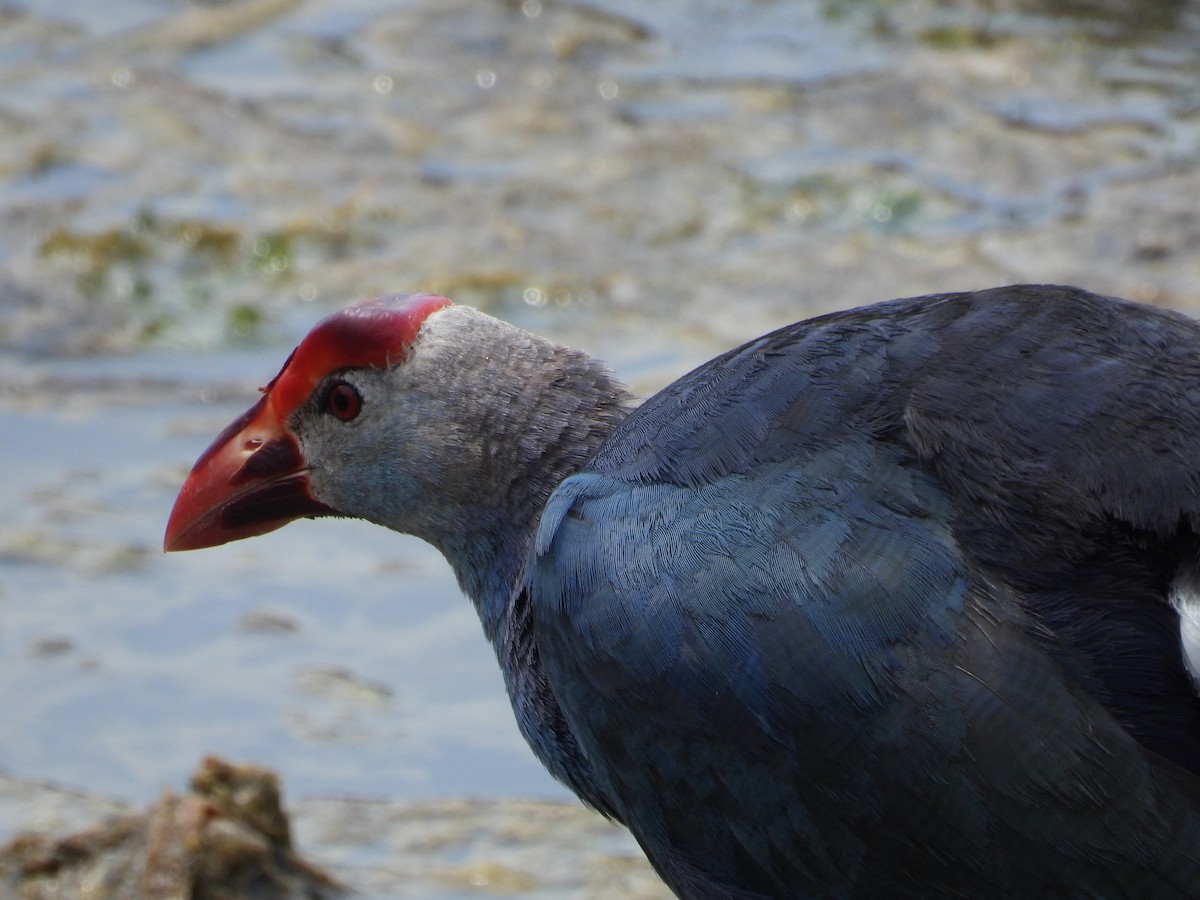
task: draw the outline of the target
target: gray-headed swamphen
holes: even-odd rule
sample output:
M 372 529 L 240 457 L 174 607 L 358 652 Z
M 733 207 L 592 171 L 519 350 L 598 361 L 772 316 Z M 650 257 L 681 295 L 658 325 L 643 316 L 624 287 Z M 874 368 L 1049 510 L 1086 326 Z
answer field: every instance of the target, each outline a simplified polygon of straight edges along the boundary
M 600 362 L 435 295 L 391 295 L 328 316 L 301 343 L 258 401 L 203 453 L 181 491 L 166 531 L 167 550 L 201 548 L 265 532 L 300 516 L 354 516 L 425 538 L 447 557 L 495 649 L 521 731 L 545 766 L 589 805 L 630 828 L 669 887 L 683 898 L 1200 898 L 1200 324 L 1182 315 L 1058 286 L 1016 286 L 892 301 L 800 322 L 747 343 L 686 375 L 639 407 Z

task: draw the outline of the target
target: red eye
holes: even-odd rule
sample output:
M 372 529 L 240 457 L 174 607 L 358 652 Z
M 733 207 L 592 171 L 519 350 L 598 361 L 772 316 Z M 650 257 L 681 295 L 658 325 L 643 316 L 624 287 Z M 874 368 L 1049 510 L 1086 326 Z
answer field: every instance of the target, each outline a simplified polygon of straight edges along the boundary
M 336 382 L 327 389 L 324 401 L 325 409 L 334 416 L 343 421 L 350 421 L 357 417 L 361 410 L 362 404 L 362 397 L 355 388 L 346 382 Z

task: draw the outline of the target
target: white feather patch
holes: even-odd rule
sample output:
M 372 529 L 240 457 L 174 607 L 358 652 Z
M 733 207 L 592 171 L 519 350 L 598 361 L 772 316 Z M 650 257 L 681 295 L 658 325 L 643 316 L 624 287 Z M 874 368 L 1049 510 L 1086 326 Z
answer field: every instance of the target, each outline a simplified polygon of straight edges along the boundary
M 1195 580 L 1191 578 L 1179 577 L 1173 586 L 1170 597 L 1171 604 L 1179 614 L 1181 647 L 1185 664 L 1196 687 L 1200 689 L 1200 597 Z

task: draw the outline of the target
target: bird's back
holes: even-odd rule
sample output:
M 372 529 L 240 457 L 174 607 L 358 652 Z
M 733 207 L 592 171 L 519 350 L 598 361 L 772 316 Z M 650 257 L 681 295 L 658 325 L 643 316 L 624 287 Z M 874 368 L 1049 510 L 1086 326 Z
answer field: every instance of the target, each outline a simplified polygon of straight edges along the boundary
M 585 468 L 559 486 L 544 513 L 529 587 L 537 641 L 567 722 L 590 762 L 593 787 L 638 836 L 659 870 L 682 896 L 1026 896 L 1186 897 L 1200 889 L 1200 787 L 1200 709 L 1181 647 L 1177 603 L 1186 603 L 1200 517 L 1200 326 L 1181 316 L 1063 288 L 1019 287 L 897 301 L 793 325 L 732 351 L 679 380 L 628 417 Z

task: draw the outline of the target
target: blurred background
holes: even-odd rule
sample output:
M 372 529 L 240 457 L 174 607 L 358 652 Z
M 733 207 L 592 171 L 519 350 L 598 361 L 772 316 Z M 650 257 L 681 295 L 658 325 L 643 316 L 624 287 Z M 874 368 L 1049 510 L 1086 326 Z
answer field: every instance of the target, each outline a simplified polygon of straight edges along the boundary
M 644 395 L 721 350 L 798 318 L 880 299 L 1025 281 L 1064 282 L 1200 314 L 1200 3 L 1187 0 L 373 0 L 0 0 L 0 841 L 22 830 L 57 830 L 181 785 L 204 752 L 266 764 L 281 773 L 303 850 L 341 873 L 402 873 L 410 895 L 655 896 L 653 878 L 607 893 L 637 847 L 576 807 L 521 743 L 480 625 L 435 550 L 362 524 L 306 521 L 252 542 L 164 558 L 159 549 L 166 516 L 185 471 L 222 426 L 249 405 L 315 319 L 354 300 L 396 290 L 433 290 L 604 357 Z M 515 798 L 555 801 L 553 858 L 520 856 L 550 839 L 522 829 L 541 816 Z M 406 837 L 388 837 L 377 822 L 348 838 L 347 809 L 395 810 Z M 428 862 L 437 810 L 455 810 L 441 840 L 453 850 L 427 884 L 411 873 Z

